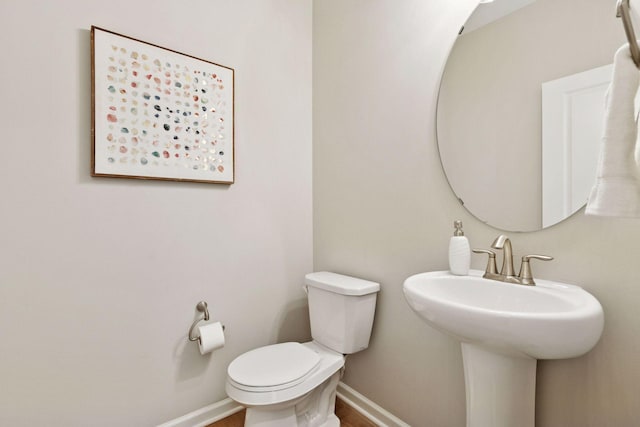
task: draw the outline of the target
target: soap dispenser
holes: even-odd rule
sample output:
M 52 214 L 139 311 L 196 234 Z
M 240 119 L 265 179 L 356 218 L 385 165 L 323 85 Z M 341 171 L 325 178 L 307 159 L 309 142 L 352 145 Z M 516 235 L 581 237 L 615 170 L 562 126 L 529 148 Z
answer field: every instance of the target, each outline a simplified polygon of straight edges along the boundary
M 454 224 L 455 229 L 454 234 L 450 241 L 449 248 L 449 268 L 451 273 L 455 275 L 467 275 L 470 267 L 470 244 L 462 229 L 462 221 L 456 220 Z

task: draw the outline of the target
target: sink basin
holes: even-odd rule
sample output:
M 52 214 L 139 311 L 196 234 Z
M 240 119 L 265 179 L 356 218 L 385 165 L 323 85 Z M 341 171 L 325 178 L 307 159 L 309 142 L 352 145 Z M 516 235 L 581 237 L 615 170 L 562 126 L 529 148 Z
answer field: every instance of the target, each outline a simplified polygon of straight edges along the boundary
M 427 324 L 461 341 L 465 378 L 467 427 L 535 427 L 535 391 L 537 359 L 555 359 L 577 357 L 591 350 L 603 333 L 604 317 L 601 305 L 593 296 L 578 286 L 536 279 L 536 286 L 526 286 L 495 281 L 482 278 L 483 271 L 471 270 L 468 276 L 456 276 L 446 271 L 431 272 L 414 275 L 405 280 L 403 288 L 407 303 Z
M 472 270 L 468 276 L 455 276 L 446 271 L 422 273 L 409 277 L 404 283 L 404 294 L 412 309 L 431 326 L 454 337 L 463 342 L 470 342 L 502 352 L 518 352 L 536 359 L 550 359 L 569 358 L 579 356 L 591 350 L 600 338 L 604 323 L 603 311 L 599 302 L 590 294 L 579 287 L 545 280 L 536 280 L 536 286 L 524 286 L 483 279 L 482 272 Z

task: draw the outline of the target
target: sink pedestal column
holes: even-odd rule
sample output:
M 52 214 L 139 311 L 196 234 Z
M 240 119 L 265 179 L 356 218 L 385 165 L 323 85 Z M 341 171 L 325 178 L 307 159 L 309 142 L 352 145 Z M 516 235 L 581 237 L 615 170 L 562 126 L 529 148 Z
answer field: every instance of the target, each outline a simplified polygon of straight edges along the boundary
M 466 392 L 467 427 L 534 427 L 535 421 L 535 405 L 536 359 L 525 356 L 514 356 L 497 353 L 473 344 L 461 343 L 463 357 Z

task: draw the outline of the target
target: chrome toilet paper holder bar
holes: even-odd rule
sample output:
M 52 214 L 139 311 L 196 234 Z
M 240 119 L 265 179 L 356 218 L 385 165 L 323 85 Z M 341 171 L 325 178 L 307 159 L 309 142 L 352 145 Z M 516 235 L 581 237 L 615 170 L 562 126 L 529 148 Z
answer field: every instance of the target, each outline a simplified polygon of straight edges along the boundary
M 208 310 L 208 304 L 204 301 L 200 301 L 196 306 L 197 311 L 204 314 L 204 316 L 195 320 L 192 324 L 190 328 L 188 333 L 188 337 L 190 341 L 199 341 L 200 337 L 199 335 L 194 337 L 193 335 L 194 329 L 200 321 L 208 321 L 210 318 Z M 223 332 L 226 326 L 222 325 Z
M 201 300 L 196 306 L 197 311 L 204 314 L 204 316 L 195 320 L 191 326 L 188 333 L 188 337 L 190 341 L 198 341 L 200 338 L 200 336 L 193 337 L 193 331 L 197 324 L 201 321 L 208 321 L 210 317 L 209 315 L 207 302 Z

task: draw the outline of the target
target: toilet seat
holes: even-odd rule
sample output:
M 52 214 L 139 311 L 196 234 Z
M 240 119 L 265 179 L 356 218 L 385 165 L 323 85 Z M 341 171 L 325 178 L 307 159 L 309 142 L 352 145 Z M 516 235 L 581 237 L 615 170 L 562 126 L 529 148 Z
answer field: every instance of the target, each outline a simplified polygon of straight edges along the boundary
M 306 394 L 310 392 L 337 372 L 344 366 L 345 359 L 343 355 L 314 342 L 305 343 L 288 343 L 296 347 L 301 346 L 317 355 L 319 359 L 317 366 L 310 368 L 309 372 L 296 379 L 277 386 L 267 387 L 253 387 L 241 384 L 232 377 L 239 379 L 235 367 L 231 369 L 237 359 L 244 359 L 243 354 L 230 364 L 228 369 L 225 388 L 228 396 L 237 402 L 247 407 L 271 406 L 301 398 Z M 283 360 L 292 366 L 289 356 L 282 356 L 281 360 Z M 255 349 L 261 351 L 274 346 L 270 346 Z M 242 379 L 246 382 L 256 382 Z M 255 362 L 262 366 L 261 362 Z
M 253 392 L 273 391 L 282 390 L 296 386 L 313 374 L 320 364 L 320 357 L 317 352 L 308 347 L 296 342 L 288 342 L 263 347 L 252 350 L 236 358 L 228 367 L 228 378 L 233 385 L 240 389 Z

